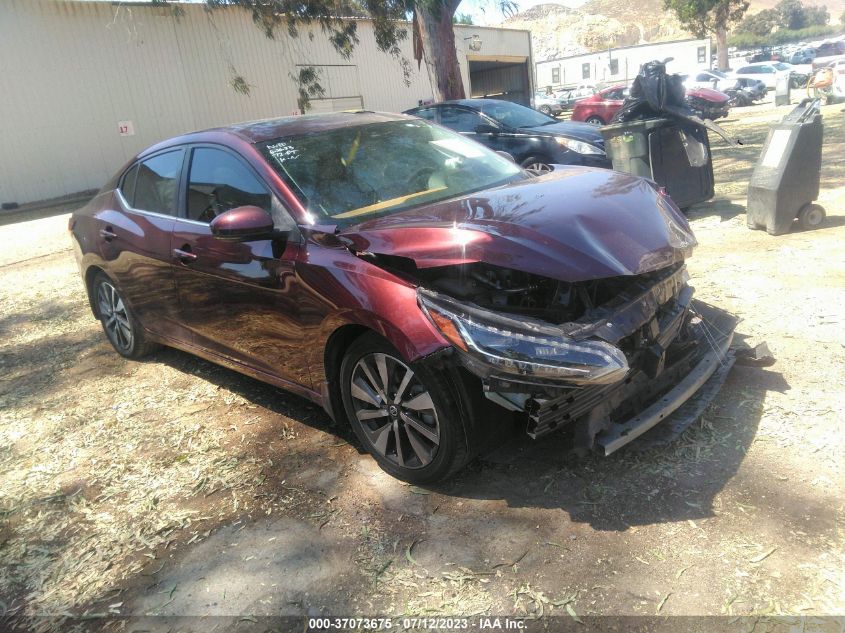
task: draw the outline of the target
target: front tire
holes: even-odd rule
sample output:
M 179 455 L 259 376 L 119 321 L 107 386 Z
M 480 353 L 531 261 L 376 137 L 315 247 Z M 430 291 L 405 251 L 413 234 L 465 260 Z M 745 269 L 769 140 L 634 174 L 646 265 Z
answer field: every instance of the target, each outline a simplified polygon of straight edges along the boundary
M 602 126 L 606 123 L 598 116 L 594 115 L 587 118 L 585 122 L 592 125 L 598 126 Z
M 550 106 L 546 105 L 542 105 L 539 107 L 539 111 L 549 116 L 552 116 L 552 111 Z
M 390 344 L 375 334 L 367 334 L 353 342 L 343 359 L 340 370 L 342 395 L 345 412 L 358 439 L 384 471 L 397 478 L 414 484 L 429 484 L 444 480 L 464 466 L 469 459 L 460 407 L 445 380 L 422 365 L 406 363 Z
M 154 351 L 159 346 L 146 340 L 142 329 L 112 280 L 103 273 L 98 273 L 94 279 L 92 290 L 97 306 L 97 311 L 103 330 L 114 349 L 122 356 L 132 359 L 140 358 Z

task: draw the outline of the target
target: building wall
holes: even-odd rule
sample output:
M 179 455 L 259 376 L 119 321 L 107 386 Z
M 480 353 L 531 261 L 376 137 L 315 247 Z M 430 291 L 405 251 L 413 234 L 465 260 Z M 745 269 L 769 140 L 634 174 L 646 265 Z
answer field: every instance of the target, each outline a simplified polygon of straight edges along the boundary
M 637 74 L 641 65 L 646 62 L 674 57 L 667 67 L 670 72 L 690 72 L 697 69 L 710 67 L 711 53 L 711 43 L 709 38 L 641 45 L 598 52 L 536 63 L 536 84 L 538 88 L 570 86 L 585 83 L 622 83 L 632 80 Z M 615 73 L 611 72 L 611 60 L 615 60 L 617 67 Z M 589 66 L 589 77 L 584 78 L 584 65 Z M 703 62 L 699 55 L 703 47 Z
M 171 8 L 102 2 L 77 2 L 66 0 L 0 0 L 0 202 L 29 202 L 100 187 L 124 162 L 154 142 L 182 133 L 247 120 L 290 115 L 297 109 L 297 90 L 290 76 L 299 66 L 318 66 L 328 101 L 314 102 L 316 112 L 354 107 L 399 112 L 433 96 L 427 74 L 413 60 L 409 35 L 401 50 L 411 64 L 407 87 L 399 61 L 377 49 L 369 20 L 358 22 L 359 44 L 348 61 L 338 54 L 317 28 L 312 39 L 304 28 L 298 38 L 290 38 L 282 28 L 273 40 L 267 39 L 243 9 L 223 8 L 209 13 L 196 4 L 182 4 L 183 16 L 174 19 Z M 530 61 L 530 39 L 527 31 L 457 27 L 456 40 L 464 80 L 468 85 L 468 38 L 479 33 L 485 55 L 521 55 Z M 249 84 L 249 96 L 235 92 L 230 83 L 235 72 Z M 131 121 L 133 136 L 120 136 L 117 122 Z

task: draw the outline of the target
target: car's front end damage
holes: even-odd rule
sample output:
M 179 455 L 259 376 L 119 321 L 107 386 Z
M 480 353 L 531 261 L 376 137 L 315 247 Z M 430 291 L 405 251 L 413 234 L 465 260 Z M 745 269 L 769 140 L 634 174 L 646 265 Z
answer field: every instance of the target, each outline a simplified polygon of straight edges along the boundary
M 524 414 L 527 433 L 534 438 L 571 426 L 577 447 L 591 448 L 607 455 L 635 439 L 687 404 L 686 411 L 675 416 L 663 430 L 663 436 L 679 434 L 696 417 L 717 392 L 734 360 L 729 350 L 737 320 L 720 309 L 694 300 L 685 265 L 678 264 L 646 275 L 570 285 L 553 295 L 558 302 L 564 295 L 583 310 L 577 318 L 555 324 L 526 315 L 537 310 L 518 310 L 514 313 L 493 312 L 422 286 L 418 293 L 420 306 L 454 346 L 456 362 L 481 379 L 486 397 L 506 409 Z M 591 291 L 600 295 L 603 284 L 606 301 L 593 303 Z M 455 285 L 434 282 L 438 288 Z
M 717 393 L 734 360 L 730 351 L 736 317 L 694 299 L 685 262 L 696 242 L 682 213 L 653 183 L 622 174 L 576 169 L 537 179 L 533 184 L 513 185 L 399 217 L 374 221 L 343 237 L 353 252 L 382 268 L 390 269 L 417 285 L 418 306 L 450 347 L 448 359 L 479 379 L 486 398 L 523 419 L 527 433 L 534 439 L 564 428 L 572 429 L 576 446 L 609 454 L 663 422 L 650 436 L 674 437 L 690 424 Z

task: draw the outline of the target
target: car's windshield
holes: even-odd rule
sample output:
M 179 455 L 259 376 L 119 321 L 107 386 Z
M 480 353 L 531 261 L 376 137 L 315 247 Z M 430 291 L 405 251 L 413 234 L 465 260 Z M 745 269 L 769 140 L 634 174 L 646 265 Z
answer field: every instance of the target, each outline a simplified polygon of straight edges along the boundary
M 727 76 L 724 72 L 717 70 L 711 70 L 710 73 L 720 78 L 727 78 Z
M 777 62 L 773 64 L 778 70 L 790 70 L 791 66 L 787 64 L 781 62 Z
M 541 126 L 556 123 L 556 119 L 521 105 L 505 101 L 491 101 L 493 102 L 475 103 L 471 106 L 482 112 L 491 118 L 506 126 L 513 128 L 524 128 Z
M 393 214 L 414 206 L 443 200 L 528 177 L 522 169 L 502 156 L 460 135 L 419 120 L 397 120 L 347 127 L 303 135 L 280 138 L 258 145 L 269 163 L 293 189 L 315 220 L 340 224 L 353 224 L 376 216 Z

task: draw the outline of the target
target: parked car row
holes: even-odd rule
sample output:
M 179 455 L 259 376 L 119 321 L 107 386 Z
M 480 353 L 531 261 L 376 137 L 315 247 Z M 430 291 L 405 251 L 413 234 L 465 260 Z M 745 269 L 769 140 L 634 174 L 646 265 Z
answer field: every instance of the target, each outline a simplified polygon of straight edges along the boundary
M 771 62 L 783 62 L 795 65 L 803 65 L 812 64 L 817 57 L 822 58 L 845 54 L 845 40 L 829 40 L 812 45 L 804 43 L 780 47 L 766 48 L 749 55 L 738 52 L 731 53 L 731 57 L 742 58 L 748 63 Z
M 533 99 L 533 108 L 549 116 L 558 116 L 564 111 L 572 109 L 577 102 L 591 96 L 596 92 L 594 87 L 585 85 L 562 89 L 555 92 L 543 91 L 536 92 Z

